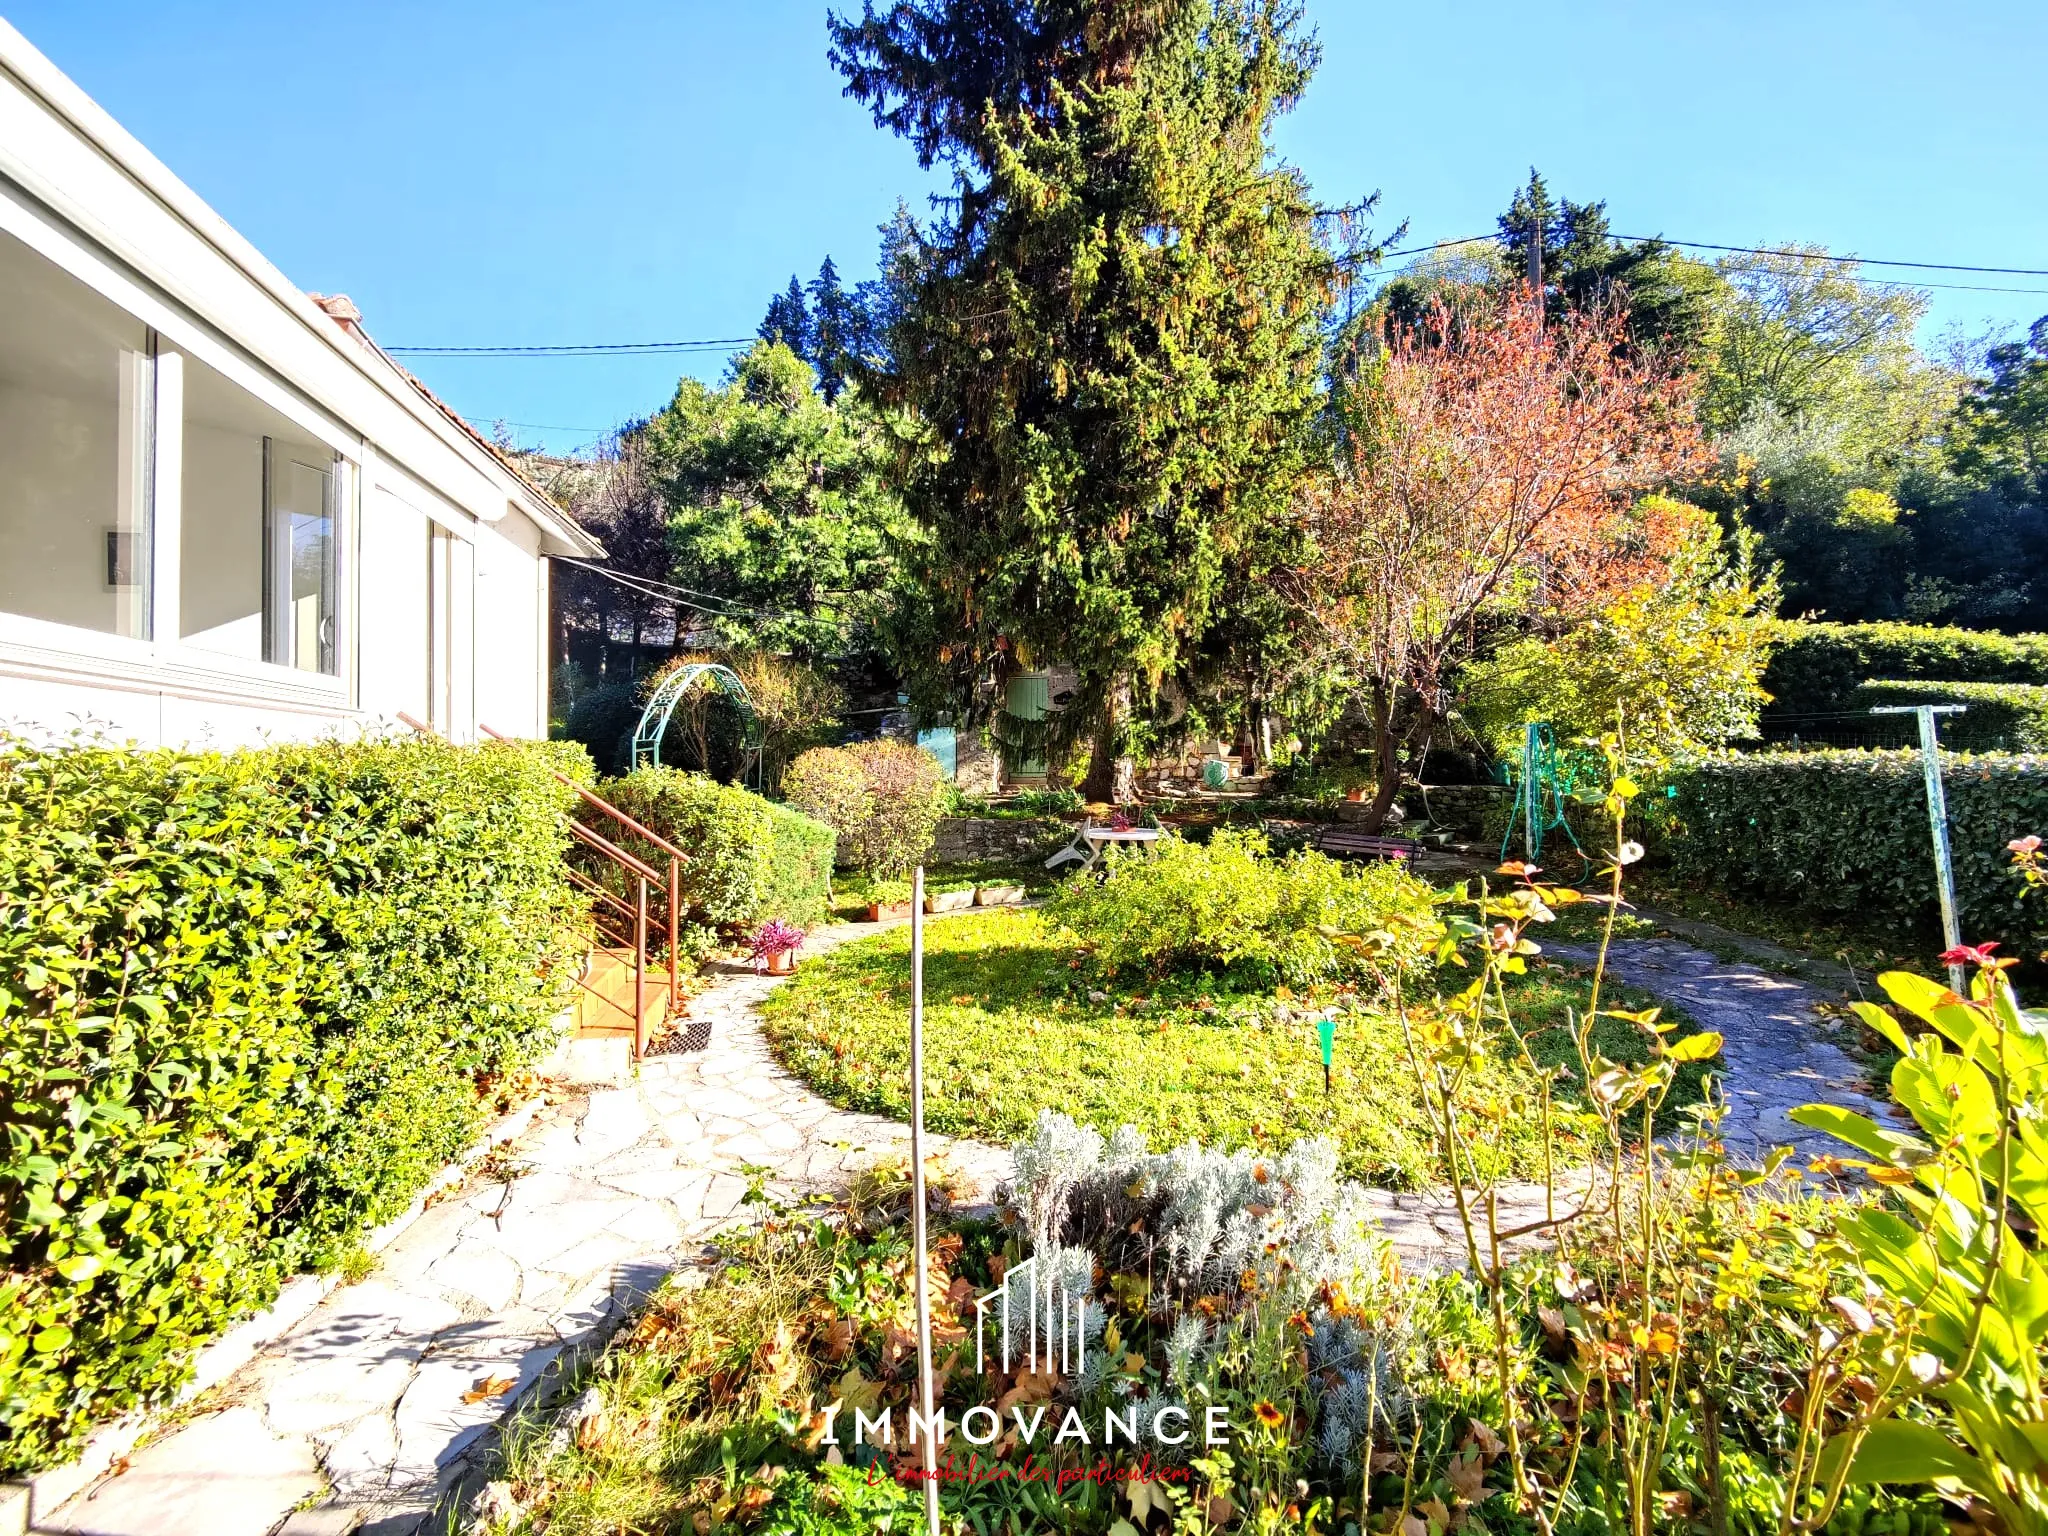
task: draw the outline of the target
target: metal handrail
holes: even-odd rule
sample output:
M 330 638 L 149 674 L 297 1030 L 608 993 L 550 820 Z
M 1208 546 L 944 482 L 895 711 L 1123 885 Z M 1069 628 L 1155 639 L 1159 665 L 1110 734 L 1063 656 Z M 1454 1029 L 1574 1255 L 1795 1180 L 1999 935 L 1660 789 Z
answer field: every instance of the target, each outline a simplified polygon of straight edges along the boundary
M 645 1055 L 647 1038 L 645 979 L 649 960 L 649 883 L 666 890 L 667 990 L 671 1014 L 681 1002 L 679 951 L 681 891 L 680 870 L 687 856 L 668 841 L 560 770 L 549 768 L 550 775 L 573 790 L 583 803 L 604 814 L 620 827 L 658 849 L 666 864 L 665 871 L 621 846 L 571 814 L 564 817 L 571 838 L 600 854 L 633 881 L 636 899 L 632 905 L 594 880 L 572 868 L 568 871 L 570 882 L 618 911 L 632 926 L 630 941 L 634 956 L 634 1058 Z M 396 718 L 423 736 L 441 737 L 434 728 L 401 710 Z M 477 729 L 494 740 L 505 743 L 514 740 L 480 722 Z M 591 913 L 603 936 L 604 920 L 594 906 Z M 597 995 L 594 988 L 579 976 L 578 984 Z

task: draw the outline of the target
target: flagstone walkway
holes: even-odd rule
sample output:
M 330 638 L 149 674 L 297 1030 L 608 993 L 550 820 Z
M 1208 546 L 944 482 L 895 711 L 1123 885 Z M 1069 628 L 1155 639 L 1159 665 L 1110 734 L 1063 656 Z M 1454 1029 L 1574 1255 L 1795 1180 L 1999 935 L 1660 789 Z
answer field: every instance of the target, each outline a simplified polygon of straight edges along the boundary
M 785 1193 L 826 1186 L 875 1157 L 908 1149 L 903 1124 L 833 1108 L 772 1060 L 756 1010 L 775 980 L 730 967 L 691 1003 L 694 1051 L 647 1059 L 629 1086 L 568 1093 L 395 1239 L 368 1280 L 334 1290 L 293 1329 L 194 1406 L 192 1414 L 38 1529 L 91 1536 L 338 1536 L 355 1531 L 409 1536 L 473 1471 L 489 1430 L 568 1350 L 591 1347 L 717 1228 L 745 1215 L 750 1166 Z M 1793 1133 L 1781 1110 L 1817 1097 L 1874 1109 L 1852 1059 L 1822 1038 L 1811 990 L 1670 942 L 1617 944 L 1615 972 L 1724 1032 L 1744 1146 Z M 1463 1262 L 1463 1238 L 1446 1192 L 1378 1195 L 1381 1223 L 1410 1270 Z M 986 1200 L 1011 1167 L 1007 1150 L 933 1135 L 933 1149 L 958 1171 L 966 1200 Z M 1541 1211 L 1540 1186 L 1502 1190 L 1503 1226 Z M 852 923 L 814 936 L 813 955 L 884 927 Z

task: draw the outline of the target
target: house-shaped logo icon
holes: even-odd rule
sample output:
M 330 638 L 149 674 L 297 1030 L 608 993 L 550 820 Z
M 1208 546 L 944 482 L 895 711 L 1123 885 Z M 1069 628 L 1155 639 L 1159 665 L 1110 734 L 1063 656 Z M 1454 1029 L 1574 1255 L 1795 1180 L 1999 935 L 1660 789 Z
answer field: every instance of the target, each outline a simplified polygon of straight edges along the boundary
M 1041 1273 L 1038 1255 L 1008 1271 L 1001 1287 L 976 1299 L 976 1372 L 986 1374 L 985 1356 L 992 1304 L 998 1310 L 1001 1370 L 1011 1371 L 1014 1359 L 1019 1369 L 1072 1376 L 1085 1366 L 1085 1295 L 1074 1296 L 1049 1268 Z M 1020 1287 L 1023 1293 L 1021 1303 L 1012 1300 Z

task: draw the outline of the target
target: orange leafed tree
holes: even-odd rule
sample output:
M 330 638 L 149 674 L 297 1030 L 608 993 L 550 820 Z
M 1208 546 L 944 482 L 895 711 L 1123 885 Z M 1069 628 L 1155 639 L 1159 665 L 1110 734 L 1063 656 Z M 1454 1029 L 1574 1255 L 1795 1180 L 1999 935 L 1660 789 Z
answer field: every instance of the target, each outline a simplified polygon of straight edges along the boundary
M 1448 678 L 1482 617 L 1504 611 L 1568 621 L 1662 575 L 1682 532 L 1639 493 L 1704 467 L 1707 457 L 1693 409 L 1691 376 L 1627 344 L 1624 313 L 1612 307 L 1544 319 L 1523 297 L 1511 296 L 1431 310 L 1416 327 L 1400 329 L 1342 393 L 1342 429 L 1335 464 L 1308 492 L 1307 510 L 1319 556 L 1302 574 L 1303 598 L 1334 649 L 1368 686 L 1380 771 L 1369 826 L 1380 826 L 1399 789 L 1397 718 L 1408 704 L 1413 740 L 1443 722 Z

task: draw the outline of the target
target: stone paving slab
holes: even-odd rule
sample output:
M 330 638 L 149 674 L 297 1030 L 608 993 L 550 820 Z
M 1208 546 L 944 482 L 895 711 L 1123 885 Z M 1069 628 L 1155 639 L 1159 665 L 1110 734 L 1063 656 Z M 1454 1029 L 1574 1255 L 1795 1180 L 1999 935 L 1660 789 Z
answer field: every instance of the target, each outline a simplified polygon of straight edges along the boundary
M 691 1022 L 709 1033 L 703 1051 L 649 1058 L 627 1086 L 572 1094 L 542 1109 L 494 1162 L 518 1170 L 510 1179 L 476 1175 L 448 1193 L 386 1248 L 371 1279 L 336 1291 L 206 1400 L 213 1409 L 158 1439 L 42 1529 L 82 1536 L 268 1536 L 275 1531 L 363 1530 L 376 1536 L 410 1536 L 471 1468 L 467 1461 L 513 1401 L 569 1348 L 593 1344 L 720 1227 L 745 1214 L 746 1163 L 767 1169 L 768 1189 L 786 1198 L 829 1186 L 866 1160 L 908 1153 L 907 1126 L 834 1108 L 777 1065 L 759 1028 L 758 1006 L 778 980 L 730 967 L 690 1004 Z M 1663 941 L 1617 944 L 1612 969 L 1626 981 L 1673 1000 L 1727 1037 L 1731 1143 L 1749 1152 L 1793 1131 L 1782 1110 L 1822 1096 L 1881 1114 L 1849 1056 L 1824 1038 L 1809 989 Z M 1412 1272 L 1464 1263 L 1464 1239 L 1449 1192 L 1376 1193 L 1377 1215 L 1403 1265 Z M 934 1134 L 931 1150 L 954 1168 L 967 1203 L 988 1201 L 1012 1167 L 1007 1149 Z M 1541 1186 L 1520 1183 L 1498 1191 L 1503 1227 L 1542 1213 Z M 815 953 L 888 925 L 847 924 L 814 935 Z
M 1703 1028 L 1719 1032 L 1725 1041 L 1717 1076 L 1728 1107 L 1719 1132 L 1731 1158 L 1741 1165 L 1756 1167 L 1778 1146 L 1791 1146 L 1802 1162 L 1822 1153 L 1840 1155 L 1847 1149 L 1839 1140 L 1792 1123 L 1789 1110 L 1820 1101 L 1854 1110 L 1895 1129 L 1911 1130 L 1911 1120 L 1885 1097 L 1862 1064 L 1842 1047 L 1817 1005 L 1830 999 L 1811 985 L 1743 963 L 1724 961 L 1702 949 L 1671 939 L 1615 940 L 1609 954 L 1608 972 L 1623 982 L 1678 1006 Z M 1547 954 L 1590 966 L 1597 958 L 1597 948 L 1579 945 L 1544 945 Z

